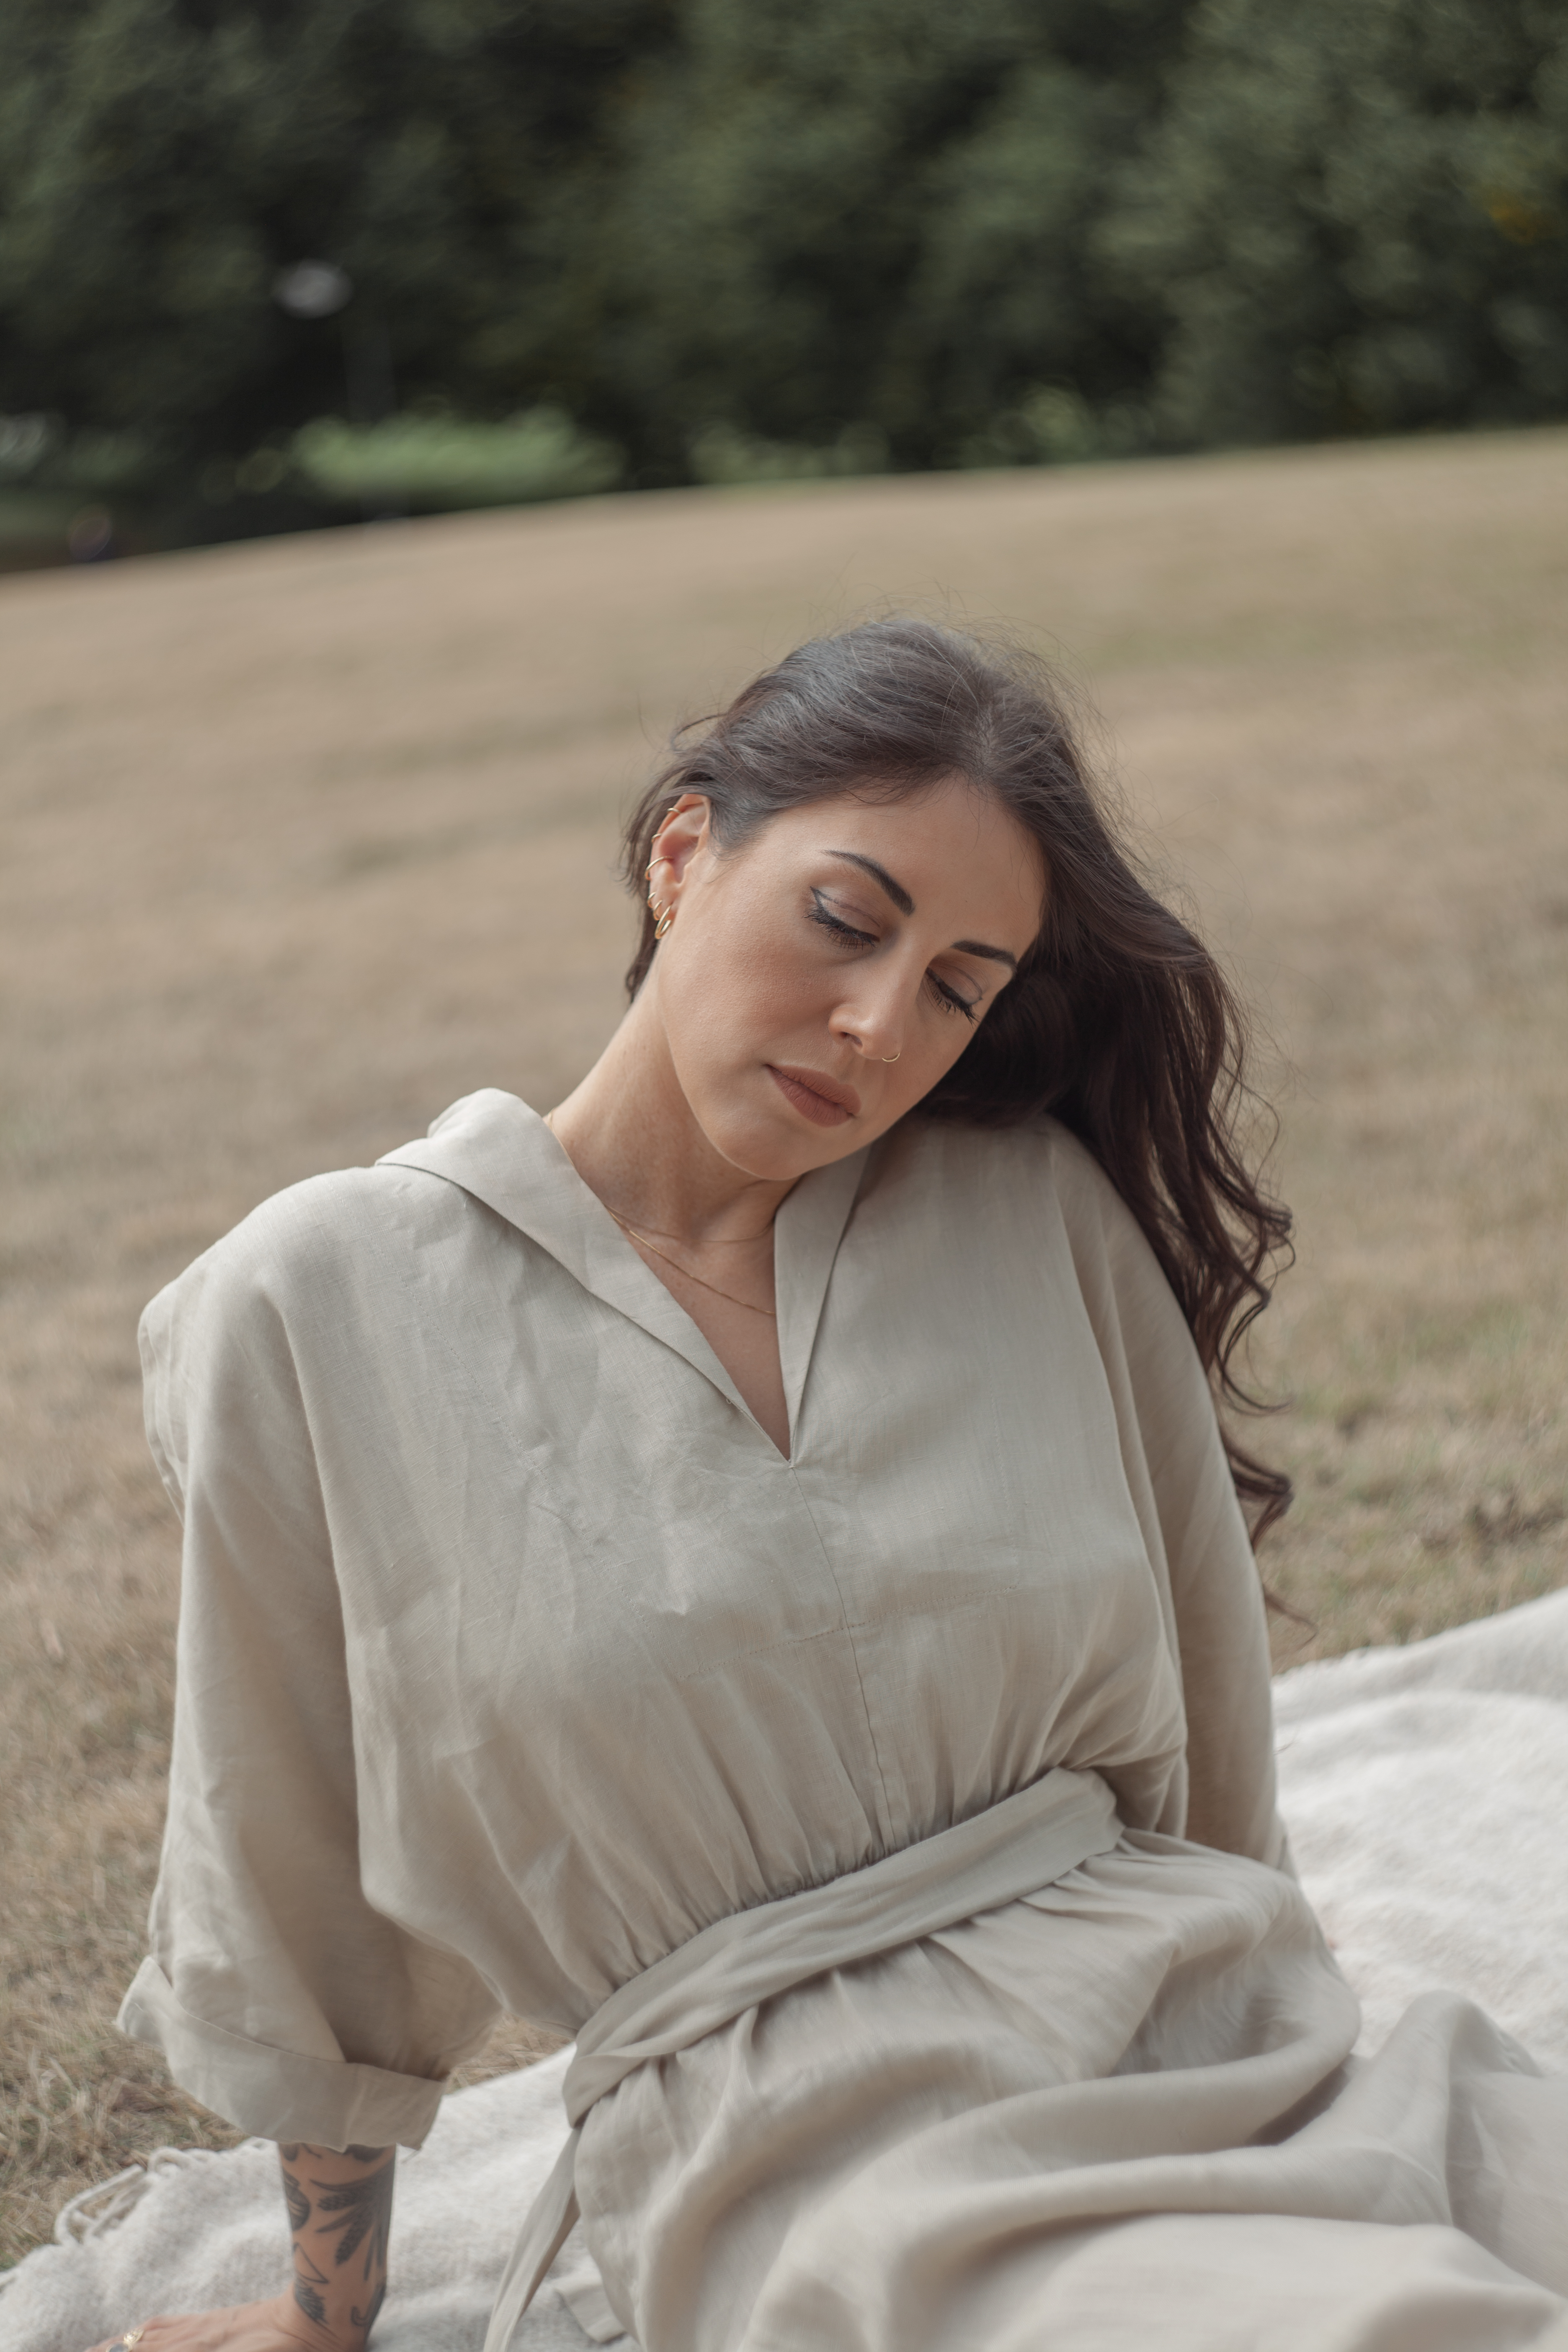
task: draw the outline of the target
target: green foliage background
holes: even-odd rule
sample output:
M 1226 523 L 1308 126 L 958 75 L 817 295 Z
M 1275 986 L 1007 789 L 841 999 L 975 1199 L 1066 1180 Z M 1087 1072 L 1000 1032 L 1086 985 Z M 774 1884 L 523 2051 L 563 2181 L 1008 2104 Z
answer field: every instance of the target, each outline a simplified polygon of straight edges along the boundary
M 381 479 L 368 457 L 334 477 L 297 435 L 325 417 L 375 424 L 394 393 L 407 460 L 430 503 L 463 420 L 493 428 L 456 471 L 506 496 L 808 472 L 1039 462 L 1117 451 L 1531 420 L 1568 408 L 1568 0 L 8 0 L 0 16 L 0 411 L 32 423 L 0 438 L 0 468 L 32 491 L 135 501 L 176 537 L 280 526 Z M 278 271 L 308 256 L 339 264 L 356 289 L 341 319 L 290 320 L 272 297 Z M 511 418 L 521 436 L 510 457 L 494 428 Z

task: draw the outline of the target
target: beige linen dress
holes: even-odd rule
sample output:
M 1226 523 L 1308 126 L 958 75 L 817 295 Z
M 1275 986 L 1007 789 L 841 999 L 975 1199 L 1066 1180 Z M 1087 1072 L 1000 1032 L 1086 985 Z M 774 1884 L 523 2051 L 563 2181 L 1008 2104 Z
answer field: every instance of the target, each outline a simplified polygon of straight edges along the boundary
M 974 1837 L 1059 1785 L 1091 1794 L 1110 1826 L 1047 1884 L 795 1984 L 629 2070 L 587 2109 L 575 2165 L 587 2236 L 615 2310 L 647 2352 L 1492 2352 L 1546 2342 L 1568 2313 L 1568 2097 L 1469 2006 L 1422 2001 L 1373 2063 L 1349 2063 L 1358 2012 L 1291 1875 L 1274 1810 L 1267 1654 L 1258 1579 L 1192 1339 L 1142 1234 L 1087 1152 L 1050 1120 L 996 1135 L 918 1120 L 795 1187 L 776 1221 L 778 1326 L 793 1446 L 781 1457 L 698 1332 L 521 1102 L 486 1091 L 375 1167 L 312 1180 L 268 1202 L 153 1302 L 142 1325 L 151 1441 L 186 1529 L 170 1815 L 147 1959 L 121 2013 L 196 2097 L 250 2132 L 334 2145 L 421 2140 L 449 2071 L 500 2009 L 574 2033 L 718 1924 L 859 1881 L 873 1895 L 926 1840 Z

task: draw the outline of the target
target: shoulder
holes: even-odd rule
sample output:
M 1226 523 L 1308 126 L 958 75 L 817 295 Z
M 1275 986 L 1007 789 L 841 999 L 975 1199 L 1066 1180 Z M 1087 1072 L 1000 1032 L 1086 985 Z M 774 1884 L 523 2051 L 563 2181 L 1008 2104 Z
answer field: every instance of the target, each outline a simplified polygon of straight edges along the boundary
M 868 1182 L 916 1191 L 953 1216 L 983 1212 L 1009 1230 L 1033 1223 L 1064 1229 L 1071 1241 L 1086 1246 L 1148 1248 L 1136 1221 L 1092 1152 L 1058 1119 L 1043 1114 L 1014 1127 L 990 1128 L 917 1116 L 904 1121 L 879 1148 L 883 1159 Z
M 279 1326 L 296 1332 L 326 1324 L 370 1289 L 402 1286 L 432 1246 L 472 1218 L 472 1205 L 458 1188 L 416 1167 L 384 1162 L 312 1176 L 269 1197 L 198 1257 L 150 1303 L 142 1318 L 143 1347 L 169 1344 L 182 1329 Z
M 443 1246 L 462 1249 L 475 1210 L 458 1188 L 416 1168 L 383 1163 L 317 1175 L 268 1198 L 156 1295 L 140 1319 L 146 1432 L 158 1468 L 179 1509 L 198 1453 L 232 1465 L 259 1445 L 272 1463 L 291 1462 L 303 1481 L 309 1452 L 305 1395 L 350 1395 L 401 1318 L 424 1271 L 441 1259 Z
M 1093 1153 L 1061 1121 L 1041 1115 L 1014 1127 L 993 1129 L 936 1119 L 910 1119 L 886 1139 L 862 1188 L 862 1198 L 878 1192 L 924 1244 L 963 1254 L 974 1276 L 1007 1280 L 1027 1266 L 1051 1267 L 1079 1293 L 1098 1329 L 1131 1319 L 1185 1345 L 1185 1321 L 1143 1229 Z

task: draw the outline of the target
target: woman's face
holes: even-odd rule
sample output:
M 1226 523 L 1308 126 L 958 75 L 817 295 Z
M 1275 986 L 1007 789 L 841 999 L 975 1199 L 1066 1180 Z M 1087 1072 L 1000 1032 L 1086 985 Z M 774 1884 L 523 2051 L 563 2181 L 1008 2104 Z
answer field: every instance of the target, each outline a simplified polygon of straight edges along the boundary
M 683 1095 L 710 1143 L 728 1162 L 759 1179 L 785 1181 L 846 1156 L 885 1132 L 944 1076 L 964 1049 L 1037 935 L 1047 881 L 1038 846 L 991 796 L 954 779 L 896 803 L 840 795 L 773 817 L 734 850 L 721 853 L 710 835 L 707 800 L 685 795 L 660 829 L 649 886 L 653 900 L 674 910 L 674 923 L 657 950 L 648 990 Z

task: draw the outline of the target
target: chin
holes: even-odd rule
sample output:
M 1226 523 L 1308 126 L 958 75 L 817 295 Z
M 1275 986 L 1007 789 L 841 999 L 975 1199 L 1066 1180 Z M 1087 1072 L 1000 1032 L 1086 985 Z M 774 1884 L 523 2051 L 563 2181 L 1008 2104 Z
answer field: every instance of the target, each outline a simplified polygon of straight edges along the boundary
M 855 1150 L 866 1139 L 857 1131 L 860 1122 L 847 1121 L 844 1127 L 815 1131 L 792 1115 L 781 1100 L 741 1103 L 726 1091 L 726 1099 L 710 1108 L 692 1103 L 692 1109 L 711 1147 L 731 1165 L 760 1181 L 788 1182 Z M 754 1085 L 776 1094 L 766 1071 L 759 1073 Z
M 721 1119 L 711 1124 L 701 1122 L 709 1140 L 724 1160 L 745 1174 L 763 1182 L 790 1182 L 836 1154 L 829 1150 L 812 1149 L 815 1139 L 793 1137 L 769 1130 L 762 1120 Z

